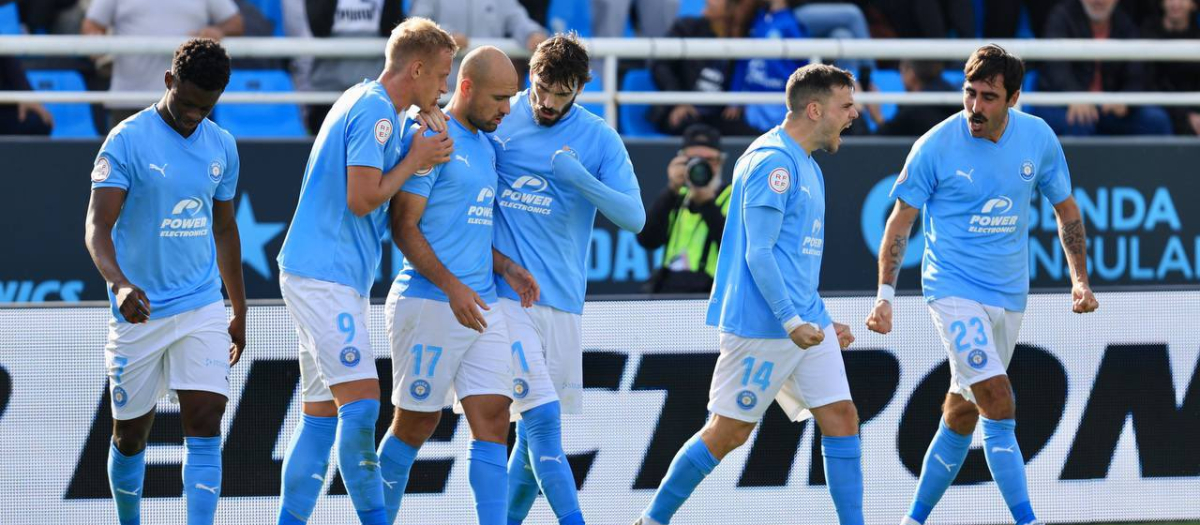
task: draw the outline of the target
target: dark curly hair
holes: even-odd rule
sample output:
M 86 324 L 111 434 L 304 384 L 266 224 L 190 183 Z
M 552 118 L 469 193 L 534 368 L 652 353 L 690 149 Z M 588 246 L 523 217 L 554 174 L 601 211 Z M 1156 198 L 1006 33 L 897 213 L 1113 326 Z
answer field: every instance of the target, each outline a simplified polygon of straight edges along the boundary
M 591 80 L 589 56 L 578 34 L 573 32 L 556 34 L 538 45 L 530 61 L 530 71 L 544 83 L 551 86 L 556 85 L 581 87 Z
M 990 83 L 996 76 L 1000 76 L 1006 92 L 1006 101 L 1011 100 L 1013 95 L 1020 90 L 1024 79 L 1025 69 L 1023 60 L 1017 56 L 1010 53 L 1000 46 L 993 43 L 979 48 L 971 55 L 963 69 L 967 82 L 981 81 Z
M 179 81 L 189 82 L 206 91 L 213 91 L 224 90 L 230 80 L 230 59 L 226 51 L 217 41 L 206 38 L 193 38 L 182 44 L 175 52 L 172 64 L 172 71 L 175 78 Z

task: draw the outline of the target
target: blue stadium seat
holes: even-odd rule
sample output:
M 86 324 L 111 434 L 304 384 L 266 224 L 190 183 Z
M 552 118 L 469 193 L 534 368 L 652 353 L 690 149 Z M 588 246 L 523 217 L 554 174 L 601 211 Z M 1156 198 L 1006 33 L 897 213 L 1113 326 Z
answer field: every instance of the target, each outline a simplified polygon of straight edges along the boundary
M 14 1 L 0 6 L 0 34 L 19 35 L 23 33 L 20 25 L 17 2 Z
M 603 83 L 600 75 L 594 75 L 591 81 L 588 82 L 585 86 L 584 93 L 603 93 Z M 585 103 L 587 104 L 580 104 L 589 111 L 599 116 L 604 117 L 605 113 L 604 114 L 605 107 L 603 103 Z
M 98 136 L 90 107 L 87 103 L 54 103 L 45 105 L 55 121 L 50 137 L 55 138 L 94 138 Z M 69 70 L 29 70 L 25 73 L 32 88 L 37 91 L 87 91 L 84 80 L 79 71 Z
M 307 135 L 299 106 L 292 104 L 219 104 L 214 112 L 216 122 L 236 137 L 302 137 Z M 226 92 L 290 92 L 294 90 L 291 80 L 287 73 L 281 70 L 233 70 Z
M 272 22 L 274 26 L 274 36 L 284 36 L 282 17 L 283 19 L 281 0 L 247 0 L 247 2 L 255 6 L 265 18 Z
M 621 104 L 618 109 L 618 116 L 619 130 L 622 135 L 630 137 L 666 137 L 667 135 L 660 133 L 653 124 L 646 119 L 650 106 L 646 105 L 626 104 Z M 632 69 L 627 72 L 622 82 L 621 91 L 658 91 L 649 69 Z
M 872 73 L 871 82 L 882 92 L 904 92 L 905 90 L 899 71 L 890 69 L 877 69 Z M 897 108 L 897 104 L 882 104 L 880 108 L 885 122 L 891 120 L 896 112 Z M 875 126 L 871 125 L 869 126 L 874 132 Z M 870 124 L 878 124 L 871 121 Z
M 678 13 L 677 17 L 681 18 L 686 17 L 697 17 L 701 15 L 706 2 L 705 0 L 680 0 Z
M 592 14 L 590 1 L 564 0 L 550 0 L 547 9 L 547 16 L 549 28 L 552 33 L 563 33 L 573 30 L 578 33 L 581 37 L 588 38 L 592 36 Z

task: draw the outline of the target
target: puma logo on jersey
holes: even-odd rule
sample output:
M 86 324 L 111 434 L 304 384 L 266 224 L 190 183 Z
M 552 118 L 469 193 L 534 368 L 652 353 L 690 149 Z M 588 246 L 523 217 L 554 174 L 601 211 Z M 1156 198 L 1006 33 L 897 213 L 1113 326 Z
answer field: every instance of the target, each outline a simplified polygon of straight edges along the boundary
M 470 165 L 469 160 L 467 157 L 460 155 L 455 155 L 455 160 L 462 161 L 469 169 Z
M 492 135 L 492 139 L 496 142 L 501 146 L 502 150 L 507 151 L 507 143 L 511 141 L 512 137 L 506 139 L 502 139 L 496 135 Z
M 973 179 L 972 177 L 974 169 L 973 168 L 967 172 L 960 170 L 955 170 L 955 175 L 965 178 L 973 184 Z
M 149 164 L 149 169 L 154 171 L 158 171 L 165 179 L 166 176 L 165 171 L 168 165 L 168 164 L 161 165 L 161 167 L 153 163 Z

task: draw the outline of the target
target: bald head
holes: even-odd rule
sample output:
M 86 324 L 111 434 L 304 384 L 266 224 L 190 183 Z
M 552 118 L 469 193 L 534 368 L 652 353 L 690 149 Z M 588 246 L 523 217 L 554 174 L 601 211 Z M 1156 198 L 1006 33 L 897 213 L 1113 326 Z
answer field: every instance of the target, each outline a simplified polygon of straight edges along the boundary
M 460 67 L 458 81 L 459 85 L 465 79 L 470 79 L 475 86 L 517 84 L 517 73 L 511 60 L 503 51 L 493 46 L 482 46 L 471 51 L 465 56 Z
M 507 55 L 497 47 L 485 46 L 473 50 L 465 56 L 461 64 L 451 112 L 469 122 L 472 127 L 488 132 L 494 131 L 504 116 L 510 112 L 509 99 L 514 96 L 517 90 L 518 78 L 515 68 Z

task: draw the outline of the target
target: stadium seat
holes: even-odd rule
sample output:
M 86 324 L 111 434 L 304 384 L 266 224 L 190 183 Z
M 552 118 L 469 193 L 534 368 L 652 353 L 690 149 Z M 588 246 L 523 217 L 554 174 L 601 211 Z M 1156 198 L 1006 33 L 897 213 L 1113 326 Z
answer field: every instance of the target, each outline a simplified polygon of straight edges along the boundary
M 281 0 L 245 0 L 249 3 L 255 6 L 265 18 L 272 22 L 275 36 L 284 36 L 282 17 L 283 19 Z
M 94 138 L 98 136 L 90 106 L 85 103 L 50 103 L 45 105 L 55 121 L 50 137 L 55 138 Z M 83 76 L 76 70 L 28 70 L 26 75 L 31 87 L 37 91 L 87 91 Z
M 634 104 L 621 104 L 618 109 L 618 116 L 619 130 L 622 135 L 630 137 L 666 137 L 667 135 L 660 133 L 651 122 L 646 119 L 650 106 Z M 627 71 L 621 85 L 621 91 L 658 91 L 649 69 L 633 69 Z
M 0 34 L 19 35 L 23 33 L 20 23 L 19 18 L 17 2 L 14 1 L 6 4 L 0 5 Z
M 581 2 L 574 0 L 550 0 L 547 9 L 547 16 L 549 28 L 552 33 L 563 33 L 573 30 L 578 33 L 581 37 L 588 38 L 592 36 L 592 15 L 590 2 Z
M 602 79 L 600 75 L 594 75 L 591 81 L 588 82 L 585 86 L 584 93 L 602 93 L 604 88 Z M 589 111 L 599 116 L 604 117 L 605 105 L 602 103 L 585 103 L 580 104 Z
M 307 135 L 299 106 L 292 104 L 219 104 L 214 112 L 216 122 L 236 137 L 302 137 Z M 291 80 L 287 73 L 281 70 L 233 70 L 226 92 L 290 92 L 294 90 Z
M 877 88 L 880 92 L 906 92 L 899 71 L 890 69 L 876 69 L 871 76 L 871 81 Z M 885 121 L 891 120 L 896 112 L 897 108 L 897 104 L 882 104 L 880 108 Z M 871 126 L 872 132 L 875 126 Z
M 686 17 L 700 17 L 706 2 L 705 0 L 680 0 L 678 13 L 677 17 L 681 18 Z

